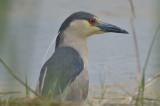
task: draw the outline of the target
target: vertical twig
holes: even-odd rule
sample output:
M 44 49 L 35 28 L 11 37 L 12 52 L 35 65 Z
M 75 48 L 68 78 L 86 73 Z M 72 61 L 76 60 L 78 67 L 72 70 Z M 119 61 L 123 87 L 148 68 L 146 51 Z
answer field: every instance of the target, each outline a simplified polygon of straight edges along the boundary
M 137 80 L 139 81 L 141 78 L 141 69 L 140 58 L 138 45 L 137 36 L 134 24 L 134 21 L 136 17 L 134 5 L 132 0 L 128 0 L 129 2 L 130 8 L 131 10 L 131 14 L 130 23 L 132 31 L 134 43 L 135 51 L 136 58 L 137 70 Z
M 134 25 L 134 21 L 136 17 L 135 10 L 133 2 L 133 0 L 128 0 L 130 7 L 132 15 L 131 14 L 130 22 L 133 36 L 135 51 L 136 58 L 137 68 L 137 74 L 138 86 L 139 84 L 138 89 L 138 94 L 136 98 L 136 102 L 135 105 L 138 106 L 143 106 L 144 104 L 144 92 L 145 78 L 145 73 L 143 72 L 141 72 L 141 67 L 140 60 L 139 51 L 137 38 L 136 31 Z

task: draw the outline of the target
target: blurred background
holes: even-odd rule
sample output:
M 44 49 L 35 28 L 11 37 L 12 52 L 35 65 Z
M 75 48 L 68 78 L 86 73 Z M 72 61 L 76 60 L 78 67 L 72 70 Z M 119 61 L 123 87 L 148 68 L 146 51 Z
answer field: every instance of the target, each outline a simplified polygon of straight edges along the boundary
M 114 24 L 125 29 L 130 33 L 129 35 L 117 34 L 109 33 L 102 36 L 93 36 L 88 39 L 89 55 L 89 66 L 90 88 L 96 89 L 102 83 L 106 85 L 115 88 L 111 90 L 117 90 L 122 93 L 128 92 L 134 95 L 136 88 L 137 90 L 138 83 L 137 79 L 140 74 L 140 70 L 142 70 L 144 66 L 150 46 L 156 32 L 158 30 L 160 14 L 159 13 L 160 8 L 159 4 L 159 0 L 133 0 L 134 10 L 128 0 L 0 0 L 0 57 L 14 72 L 21 80 L 25 81 L 26 78 L 29 85 L 32 89 L 35 89 L 38 79 L 41 67 L 48 57 L 53 53 L 54 49 L 54 45 L 53 43 L 57 35 L 59 27 L 65 19 L 67 17 L 74 12 L 81 11 L 86 11 L 92 13 L 96 15 L 106 22 Z M 148 63 L 146 70 L 146 81 L 154 81 L 154 85 L 149 86 L 149 93 L 151 89 L 156 93 L 156 89 L 160 88 L 160 84 L 157 80 L 160 71 L 160 43 L 159 45 L 160 39 L 158 36 L 154 42 L 154 43 Z M 24 95 L 25 87 L 18 82 L 7 72 L 5 67 L 0 62 L 0 92 L 6 92 L 15 91 L 22 92 L 17 95 Z M 49 52 L 45 56 L 47 49 L 51 45 Z M 132 24 L 134 24 L 135 34 L 133 29 Z M 154 78 L 155 75 L 157 77 L 155 82 Z M 135 40 L 134 34 L 137 36 Z M 136 45 L 138 46 L 138 52 L 136 46 Z M 138 53 L 138 58 L 137 55 L 137 51 Z

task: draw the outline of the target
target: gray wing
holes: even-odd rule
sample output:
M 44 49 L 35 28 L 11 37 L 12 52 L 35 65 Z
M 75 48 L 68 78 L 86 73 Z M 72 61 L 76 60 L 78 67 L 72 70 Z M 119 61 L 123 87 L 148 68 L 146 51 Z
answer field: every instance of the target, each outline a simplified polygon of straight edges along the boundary
M 54 95 L 58 95 L 62 93 L 63 91 L 67 86 L 69 84 L 80 74 L 83 69 L 84 63 L 83 65 L 83 61 L 78 52 L 72 48 L 68 47 L 64 47 L 60 48 L 57 48 L 55 51 L 55 52 L 51 57 L 44 65 L 41 70 L 39 80 L 39 87 L 41 95 L 46 96 L 48 96 L 48 94 L 53 93 Z

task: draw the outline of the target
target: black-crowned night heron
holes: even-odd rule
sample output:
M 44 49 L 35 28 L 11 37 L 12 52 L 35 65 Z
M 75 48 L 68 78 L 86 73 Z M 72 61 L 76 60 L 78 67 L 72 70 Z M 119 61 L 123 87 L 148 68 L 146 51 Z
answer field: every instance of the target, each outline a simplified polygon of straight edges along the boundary
M 85 12 L 77 12 L 75 13 L 74 13 L 66 19 L 60 27 L 58 36 L 56 40 L 56 45 L 54 54 L 53 54 L 43 66 L 41 70 L 39 80 L 38 91 L 42 96 L 46 96 L 50 95 L 51 96 L 55 99 L 61 99 L 61 95 L 65 96 L 65 100 L 78 101 L 80 101 L 85 100 L 88 94 L 89 81 L 88 74 L 87 65 L 88 67 L 88 57 L 87 38 L 90 36 L 96 34 L 104 33 L 108 32 L 123 33 L 127 34 L 128 32 L 116 26 L 106 23 L 102 22 L 99 18 L 92 14 Z

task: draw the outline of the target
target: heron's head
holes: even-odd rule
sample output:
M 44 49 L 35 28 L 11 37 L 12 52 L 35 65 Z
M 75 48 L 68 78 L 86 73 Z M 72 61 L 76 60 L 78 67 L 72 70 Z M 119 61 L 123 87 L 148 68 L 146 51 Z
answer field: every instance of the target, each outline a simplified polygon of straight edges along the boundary
M 96 34 L 111 32 L 116 33 L 122 33 L 127 34 L 128 32 L 126 30 L 122 29 L 121 28 L 111 24 L 103 22 L 96 16 L 92 14 L 85 12 L 76 12 L 71 15 L 64 21 L 59 30 L 59 33 L 65 33 L 65 32 L 73 35 L 74 34 L 76 36 L 80 36 L 87 37 L 91 35 Z

